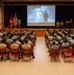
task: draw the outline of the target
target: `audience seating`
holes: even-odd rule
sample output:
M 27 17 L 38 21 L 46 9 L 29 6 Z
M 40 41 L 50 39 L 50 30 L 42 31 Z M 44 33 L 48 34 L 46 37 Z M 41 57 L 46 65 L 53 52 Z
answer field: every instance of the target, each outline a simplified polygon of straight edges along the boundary
M 6 49 L 0 49 L 0 57 L 6 61 L 7 60 L 7 56 Z
M 46 34 L 45 34 L 45 42 L 46 42 L 46 46 L 47 46 L 48 50 L 51 50 L 51 51 L 48 51 L 50 53 L 51 62 L 52 62 L 52 58 L 58 57 L 58 60 L 60 60 L 59 56 L 61 54 L 61 58 L 63 56 L 64 62 L 66 62 L 66 58 L 71 58 L 71 62 L 73 62 L 74 50 L 73 47 L 71 46 L 71 42 L 73 40 L 72 35 L 74 35 L 73 33 L 73 30 L 58 30 L 58 31 L 54 30 L 51 32 L 51 36 L 53 36 L 53 38 L 56 38 L 52 40 L 49 40 L 48 37 L 50 37 L 50 30 L 48 29 L 46 30 Z M 52 46 L 52 44 L 50 44 L 51 41 L 53 42 L 55 40 L 56 41 L 56 44 L 57 46 L 60 46 L 60 50 L 58 51 L 58 54 L 56 54 L 56 52 L 57 50 L 51 50 L 50 48 L 51 48 L 50 46 Z M 64 40 L 66 40 L 67 42 L 65 45 Z M 61 47 L 63 42 L 64 43 L 63 45 L 65 46 Z M 67 45 L 69 45 L 68 47 Z M 58 41 L 58 44 L 57 44 Z M 49 47 L 48 47 L 49 44 Z M 54 47 L 56 47 L 54 46 Z M 53 51 L 51 52 L 51 51 Z M 60 51 L 60 52 L 59 52 Z M 52 53 L 53 52 L 53 53 Z
M 68 49 L 70 49 L 70 46 L 63 46 L 61 49 L 61 57 L 63 57 L 63 52 Z
M 20 55 L 20 51 L 17 49 L 10 49 L 10 61 L 14 60 L 13 59 L 13 58 L 17 58 L 18 62 L 19 61 Z
M 59 58 L 60 53 L 60 49 L 52 49 L 50 53 L 50 59 L 52 63 L 52 59 L 57 59 L 60 63 L 60 56 Z
M 23 62 L 25 57 L 29 58 L 29 61 L 31 61 L 31 50 L 29 49 L 23 49 L 21 54 L 22 58 L 22 60 Z
M 64 58 L 64 62 L 65 62 L 67 61 L 65 60 L 70 58 L 72 63 L 73 61 L 73 50 L 71 49 L 66 49 L 63 53 Z

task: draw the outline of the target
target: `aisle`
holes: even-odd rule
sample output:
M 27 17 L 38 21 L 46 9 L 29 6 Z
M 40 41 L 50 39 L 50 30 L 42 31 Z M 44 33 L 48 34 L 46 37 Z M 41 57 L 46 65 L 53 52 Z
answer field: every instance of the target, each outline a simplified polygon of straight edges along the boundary
M 50 61 L 49 60 L 49 58 L 47 50 L 45 43 L 44 37 L 38 37 L 36 41 L 36 45 L 34 51 L 35 49 L 35 58 L 36 56 L 35 61 L 38 62 L 36 61 L 40 62 L 39 61 L 43 62 L 41 61 L 46 62 Z

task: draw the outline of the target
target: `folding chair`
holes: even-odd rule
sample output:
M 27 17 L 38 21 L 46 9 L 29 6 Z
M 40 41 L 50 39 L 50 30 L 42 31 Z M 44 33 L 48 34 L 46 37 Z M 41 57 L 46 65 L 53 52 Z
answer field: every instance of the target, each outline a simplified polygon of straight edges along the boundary
M 0 57 L 4 59 L 6 61 L 7 60 L 7 56 L 6 49 L 0 49 Z
M 17 59 L 19 62 L 20 52 L 18 49 L 10 49 L 10 53 L 11 57 L 10 55 L 11 60 L 10 61 L 14 60 L 13 59 L 13 58 L 17 58 Z
M 31 61 L 31 50 L 29 49 L 23 49 L 21 54 L 22 58 L 22 60 L 23 62 L 25 57 L 29 58 L 29 61 Z
M 61 57 L 63 57 L 63 53 L 66 49 L 70 49 L 70 46 L 63 46 L 61 49 Z
M 71 59 L 71 62 L 73 62 L 73 50 L 71 49 L 66 49 L 63 54 L 64 58 L 64 62 L 66 62 L 66 59 L 69 58 Z
M 52 59 L 55 58 L 55 59 L 58 58 L 59 63 L 60 61 L 60 56 L 59 58 L 60 53 L 60 49 L 52 49 L 50 53 L 50 59 L 52 63 Z

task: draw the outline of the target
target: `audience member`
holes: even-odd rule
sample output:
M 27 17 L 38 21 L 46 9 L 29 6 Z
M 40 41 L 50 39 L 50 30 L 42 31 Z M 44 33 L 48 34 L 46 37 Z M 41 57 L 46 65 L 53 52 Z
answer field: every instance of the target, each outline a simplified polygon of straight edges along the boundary
M 22 49 L 30 49 L 31 50 L 32 58 L 35 58 L 33 51 L 31 48 L 31 46 L 28 42 L 28 39 L 25 39 L 24 42 L 23 46 L 22 44 Z

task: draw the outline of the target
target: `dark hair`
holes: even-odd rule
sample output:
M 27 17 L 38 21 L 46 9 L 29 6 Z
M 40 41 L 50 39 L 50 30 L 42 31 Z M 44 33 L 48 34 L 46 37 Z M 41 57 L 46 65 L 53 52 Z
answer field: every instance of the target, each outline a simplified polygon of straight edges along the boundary
M 54 40 L 53 42 L 52 42 L 54 46 L 55 44 Z
M 4 40 L 0 41 L 3 43 L 4 43 Z
M 16 39 L 13 39 L 14 42 L 16 42 Z
M 74 36 L 72 36 L 72 39 L 74 39 Z
M 26 31 L 28 31 L 27 29 Z
M 65 40 L 64 38 L 64 42 L 67 42 L 66 38 Z
M 22 30 L 23 29 L 19 30 L 22 31 Z
M 26 39 L 23 41 L 27 44 L 28 43 L 28 39 Z

